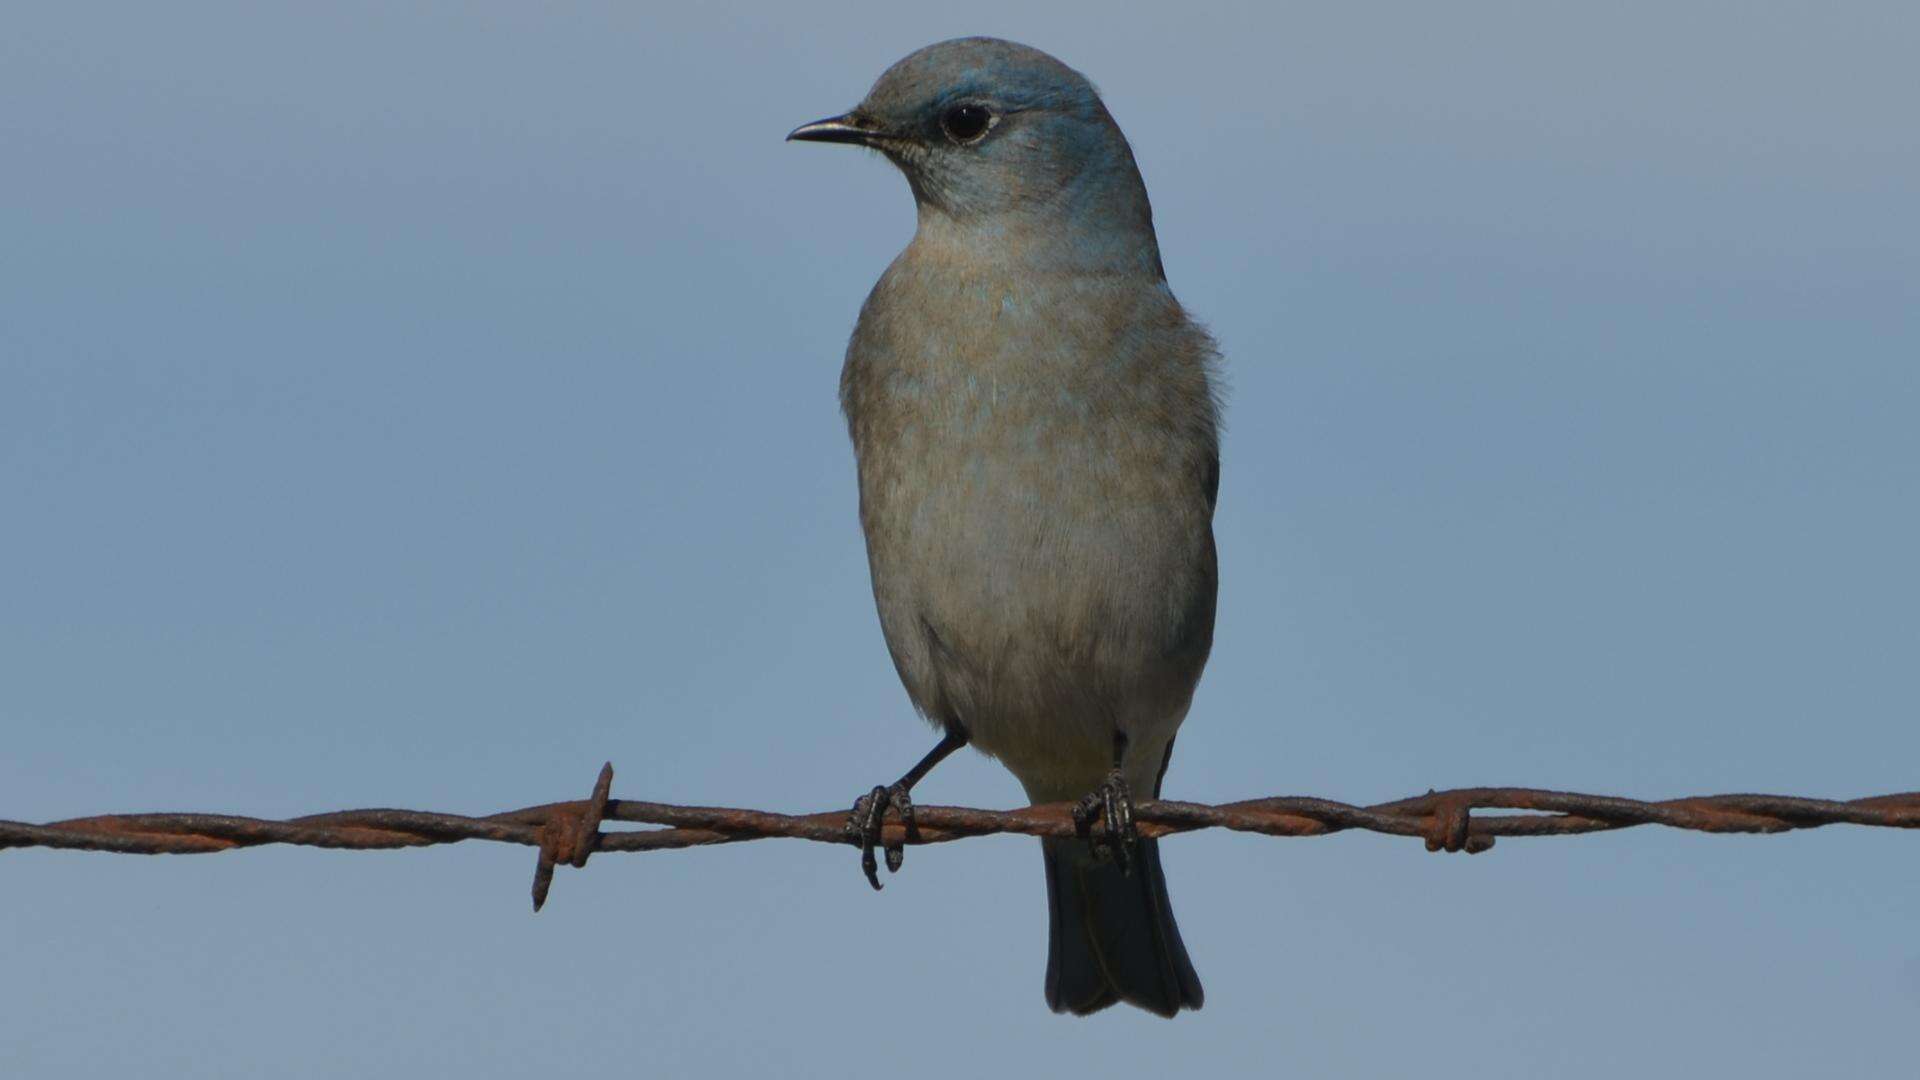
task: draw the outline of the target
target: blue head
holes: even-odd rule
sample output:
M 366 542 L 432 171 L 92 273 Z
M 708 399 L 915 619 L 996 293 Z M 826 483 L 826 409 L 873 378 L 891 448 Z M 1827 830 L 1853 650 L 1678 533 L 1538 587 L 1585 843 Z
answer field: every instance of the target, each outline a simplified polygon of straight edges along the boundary
M 884 72 L 863 101 L 848 113 L 801 126 L 788 139 L 858 144 L 879 150 L 905 173 L 921 209 L 922 227 L 956 228 L 980 239 L 1044 239 L 1050 260 L 1105 266 L 1127 264 L 1160 272 L 1149 203 L 1128 143 L 1087 78 L 1040 50 L 1000 39 L 977 37 L 941 42 L 908 55 Z

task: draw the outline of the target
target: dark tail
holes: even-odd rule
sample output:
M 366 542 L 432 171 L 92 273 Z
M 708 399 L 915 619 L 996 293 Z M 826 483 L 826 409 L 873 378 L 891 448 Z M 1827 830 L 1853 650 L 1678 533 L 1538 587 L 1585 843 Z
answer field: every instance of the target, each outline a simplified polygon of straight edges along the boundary
M 1174 920 L 1155 839 L 1138 841 L 1132 875 L 1123 875 L 1116 862 L 1096 860 L 1083 840 L 1043 839 L 1050 908 L 1049 956 L 1045 985 L 1046 999 L 1053 1011 L 1087 1015 L 1121 1000 L 1170 1018 L 1183 1008 L 1199 1009 L 1205 997 Z

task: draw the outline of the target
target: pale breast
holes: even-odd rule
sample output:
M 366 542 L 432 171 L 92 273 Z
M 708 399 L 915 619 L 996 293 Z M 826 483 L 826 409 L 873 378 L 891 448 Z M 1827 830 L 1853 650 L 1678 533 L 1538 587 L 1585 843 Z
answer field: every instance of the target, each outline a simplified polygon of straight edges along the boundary
M 1208 383 L 1211 344 L 1162 289 L 1125 289 L 1080 281 L 1014 289 L 896 265 L 869 301 L 849 350 L 842 391 L 859 462 L 862 517 L 883 630 L 909 694 L 931 720 L 962 723 L 982 749 L 1001 757 L 1017 772 L 1103 769 L 1102 750 L 1116 725 L 1165 741 L 1149 728 L 1182 715 L 1210 643 L 1215 581 L 1211 518 L 1215 454 L 1213 401 Z

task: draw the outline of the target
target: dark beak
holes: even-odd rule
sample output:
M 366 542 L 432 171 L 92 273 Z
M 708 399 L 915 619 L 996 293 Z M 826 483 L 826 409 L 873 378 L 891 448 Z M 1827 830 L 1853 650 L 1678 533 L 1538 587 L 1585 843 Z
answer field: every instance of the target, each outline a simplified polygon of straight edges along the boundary
M 787 141 L 809 141 L 874 146 L 885 137 L 885 132 L 858 118 L 852 113 L 802 124 L 787 135 Z

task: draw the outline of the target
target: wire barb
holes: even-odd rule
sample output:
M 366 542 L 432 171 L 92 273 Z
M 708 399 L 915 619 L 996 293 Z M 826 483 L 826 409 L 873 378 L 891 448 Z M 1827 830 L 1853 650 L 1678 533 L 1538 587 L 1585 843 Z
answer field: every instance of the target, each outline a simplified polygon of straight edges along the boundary
M 165 813 L 92 816 L 41 825 L 0 820 L 0 848 L 33 847 L 139 854 L 198 854 L 276 843 L 355 851 L 411 848 L 478 840 L 533 846 L 539 850 L 532 892 L 535 910 L 542 908 L 558 864 L 582 868 L 594 852 L 668 850 L 778 837 L 845 845 L 845 810 L 793 816 L 757 810 L 672 805 L 610 798 L 613 766 L 607 763 L 587 800 L 546 804 L 481 817 L 392 809 L 368 809 L 319 814 L 281 821 L 217 814 Z M 1773 834 L 1837 824 L 1920 830 L 1920 791 L 1841 801 L 1761 794 L 1732 794 L 1657 801 L 1524 788 L 1465 788 L 1366 806 L 1308 797 L 1276 797 L 1213 805 L 1167 800 L 1135 802 L 1133 824 L 1144 839 L 1215 827 L 1276 837 L 1322 836 L 1353 830 L 1422 839 L 1428 851 L 1479 853 L 1492 847 L 1496 837 L 1567 836 L 1651 825 L 1708 833 Z M 929 844 L 1000 833 L 1069 838 L 1077 835 L 1072 804 L 1058 803 L 1005 811 L 933 806 L 916 806 L 914 830 L 889 820 L 882 830 L 886 846 Z M 660 826 L 649 830 L 601 832 L 606 820 Z
M 614 772 L 612 763 L 604 764 L 588 801 L 574 804 L 557 804 L 549 809 L 549 817 L 539 828 L 539 853 L 532 886 L 533 909 L 537 914 L 545 903 L 557 864 L 563 863 L 583 869 L 600 840 L 599 828 L 606 812 Z

